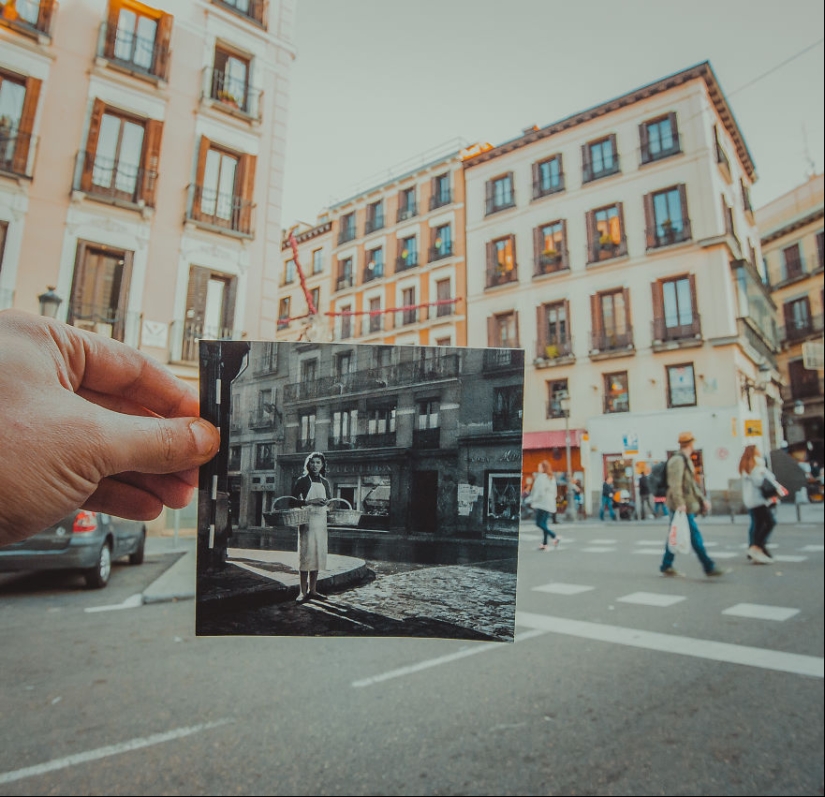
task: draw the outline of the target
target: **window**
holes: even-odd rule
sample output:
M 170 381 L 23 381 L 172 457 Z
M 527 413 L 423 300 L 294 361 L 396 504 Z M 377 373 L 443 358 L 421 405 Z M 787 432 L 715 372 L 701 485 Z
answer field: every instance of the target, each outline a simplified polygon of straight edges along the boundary
M 367 414 L 366 431 L 369 436 L 376 436 L 395 435 L 396 427 L 396 407 L 373 407 L 367 409 Z
M 616 136 L 614 134 L 597 141 L 582 145 L 582 161 L 583 175 L 582 182 L 587 183 L 619 172 L 619 159 L 616 147 Z
M 352 324 L 353 318 L 351 305 L 348 304 L 341 307 L 340 324 L 340 339 L 347 339 L 351 337 L 353 333 Z
M 624 372 L 604 374 L 604 413 L 608 413 L 629 412 L 628 372 Z
M 367 205 L 367 210 L 365 228 L 365 235 L 369 234 L 384 227 L 384 207 L 383 200 L 378 201 Z
M 284 297 L 279 300 L 278 321 L 277 325 L 279 329 L 289 325 L 290 311 L 290 297 Z
M 256 157 L 252 155 L 239 154 L 214 146 L 210 140 L 202 135 L 199 153 L 196 179 L 190 213 L 192 219 L 214 227 L 248 235 L 252 232 L 251 218 L 253 201 Z
M 183 348 L 182 361 L 198 361 L 198 342 L 201 338 L 228 339 L 233 338 L 234 315 L 237 281 L 235 277 L 213 270 L 191 265 L 189 279 L 185 319 L 182 325 Z
M 590 263 L 595 263 L 627 254 L 627 246 L 623 228 L 623 215 L 621 202 L 589 212 L 586 219 L 588 232 Z
M 544 304 L 537 308 L 538 335 L 537 336 L 538 344 L 536 356 L 539 359 L 555 360 L 561 357 L 568 357 L 572 355 L 572 345 L 569 322 L 569 301 L 560 301 Z
M 316 415 L 314 411 L 299 414 L 299 450 L 309 450 L 315 448 L 316 434 Z
M 23 33 L 29 33 L 37 31 L 47 35 L 51 35 L 51 22 L 56 5 L 55 0 L 18 0 L 14 2 L 7 0 L 3 5 L 4 7 L 0 13 L 0 25 L 6 25 Z
M 802 258 L 799 245 L 798 243 L 782 249 L 783 267 L 782 281 L 789 280 L 801 277 L 804 272 Z
M 449 172 L 433 177 L 432 188 L 432 194 L 430 200 L 430 210 L 447 205 L 451 202 L 451 194 L 450 177 Z
M 650 249 L 684 241 L 690 239 L 690 225 L 686 210 L 686 196 L 684 184 L 646 195 L 644 201 L 646 224 L 646 247 Z
M 819 231 L 816 236 L 818 263 L 818 268 L 821 269 L 825 266 L 825 232 Z
M 237 53 L 218 46 L 215 50 L 211 90 L 210 96 L 226 107 L 249 113 L 251 109 L 250 102 L 249 76 L 250 72 L 250 59 Z
M 495 348 L 519 348 L 518 325 L 518 313 L 514 311 L 493 315 L 488 320 L 488 346 Z
M 416 423 L 413 433 L 413 445 L 418 448 L 438 448 L 440 440 L 440 403 L 436 398 L 417 401 L 417 415 Z
M 820 396 L 821 392 L 818 374 L 816 370 L 804 368 L 804 361 L 800 359 L 788 362 L 789 379 L 791 388 L 791 393 L 792 399 L 797 400 L 809 398 L 816 398 Z
M 454 303 L 452 300 L 451 279 L 447 278 L 436 281 L 436 286 L 437 306 L 436 317 L 442 317 L 452 315 L 454 311 Z
M 284 284 L 289 284 L 295 281 L 296 273 L 296 265 L 294 259 L 290 259 L 286 261 L 285 267 L 285 271 Z
M 535 266 L 534 276 L 560 271 L 569 267 L 567 256 L 565 223 L 562 219 L 541 226 L 534 229 Z
M 667 341 L 697 338 L 701 336 L 699 317 L 696 311 L 696 297 L 695 278 L 693 274 L 660 281 L 653 284 L 654 319 L 653 323 L 654 327 L 653 333 L 654 341 Z
M 417 212 L 416 203 L 416 190 L 414 186 L 400 191 L 398 197 L 398 204 L 397 221 L 400 222 L 415 216 Z
M 333 411 L 332 424 L 332 448 L 348 448 L 353 447 L 356 439 L 358 411 L 354 408 Z
M 410 287 L 402 290 L 402 306 L 404 307 L 403 314 L 402 323 L 406 325 L 416 323 L 418 316 L 417 308 L 415 307 L 416 301 L 416 294 L 415 287 Z
M 256 444 L 255 468 L 258 470 L 269 470 L 274 468 L 275 461 L 274 454 L 274 445 L 270 443 Z
M 814 331 L 812 321 L 810 307 L 810 300 L 808 296 L 804 296 L 795 300 L 787 302 L 783 305 L 783 311 L 785 327 L 785 340 L 790 341 L 800 340 Z
M 25 176 L 31 176 L 29 165 L 33 125 L 42 81 L 32 78 L 27 78 L 0 72 L 0 171 Z
M 629 293 L 628 289 L 619 289 L 597 294 L 591 297 L 594 329 L 591 350 L 596 350 L 600 352 L 624 351 L 632 347 L 633 341 L 630 320 Z
M 451 225 L 447 224 L 435 228 L 431 228 L 431 233 L 430 262 L 452 255 L 452 244 Z
M 353 265 L 352 258 L 350 257 L 338 261 L 338 275 L 336 285 L 336 290 L 341 290 L 347 288 L 352 287 L 353 283 Z
M 492 241 L 487 244 L 487 277 L 486 288 L 517 281 L 518 279 L 517 265 L 515 257 L 515 236 L 509 236 Z
M 365 265 L 362 282 L 365 282 L 384 277 L 384 252 L 383 247 L 379 247 L 372 250 L 368 250 L 365 255 Z
M 380 297 L 374 297 L 369 300 L 369 333 L 381 332 L 382 327 L 381 302 Z
M 135 4 L 128 5 L 113 0 L 109 6 L 109 13 L 105 28 L 101 56 L 132 71 L 165 79 L 168 75 L 169 49 L 173 16 Z
M 519 431 L 522 427 L 523 399 L 523 385 L 493 388 L 493 397 L 492 427 L 494 432 L 507 431 Z
M 668 407 L 673 408 L 691 406 L 696 406 L 697 402 L 694 373 L 694 367 L 692 363 L 670 366 L 666 368 L 667 375 Z
M 569 395 L 568 380 L 564 379 L 551 381 L 547 383 L 548 395 L 547 411 L 546 418 L 561 418 L 565 417 L 565 413 L 562 407 L 561 399 Z
M 310 359 L 303 360 L 300 365 L 300 375 L 302 384 L 307 385 L 317 379 L 318 367 L 318 361 L 315 357 Z
M 68 323 L 121 341 L 125 340 L 133 256 L 132 252 L 113 249 L 81 241 L 78 246 L 67 318 Z
M 417 239 L 415 235 L 399 240 L 397 247 L 398 255 L 396 263 L 396 271 L 399 272 L 418 265 Z
M 564 176 L 562 170 L 562 155 L 557 155 L 553 157 L 537 163 L 533 164 L 533 199 L 535 199 L 564 190 Z
M 244 16 L 262 26 L 265 26 L 265 19 L 264 14 L 266 6 L 266 0 L 216 0 L 219 4 L 228 8 L 240 15 Z
M 323 270 L 323 266 L 322 249 L 317 249 L 312 252 L 312 274 L 320 274 Z
M 731 179 L 729 160 L 721 145 L 718 128 L 715 124 L 713 130 L 717 163 L 728 181 Z
M 725 228 L 725 233 L 733 237 L 738 243 L 738 239 L 736 233 L 732 208 L 727 202 L 724 196 L 722 196 L 722 202 L 723 216 Z
M 321 288 L 317 287 L 310 290 L 310 297 L 312 302 L 312 306 L 317 312 L 320 307 L 320 289 Z
M 515 206 L 515 202 L 513 180 L 513 173 L 511 172 L 499 177 L 491 180 L 486 183 L 486 216 L 501 210 Z
M 750 197 L 750 191 L 749 186 L 745 183 L 743 179 L 740 179 L 740 188 L 742 200 L 743 210 L 749 216 L 751 221 L 753 221 L 752 214 L 753 214 L 753 210 Z
M 339 245 L 348 241 L 353 240 L 356 236 L 355 212 L 353 211 L 341 217 L 339 224 L 339 236 L 338 241 Z
M 671 113 L 666 116 L 643 123 L 639 127 L 641 155 L 641 163 L 644 164 L 663 159 L 679 153 L 681 151 L 676 121 L 676 113 Z
M 230 446 L 227 468 L 230 471 L 239 471 L 241 468 L 241 454 L 242 446 Z
M 353 355 L 352 351 L 345 351 L 335 356 L 334 367 L 335 379 L 339 381 L 343 380 L 353 373 Z

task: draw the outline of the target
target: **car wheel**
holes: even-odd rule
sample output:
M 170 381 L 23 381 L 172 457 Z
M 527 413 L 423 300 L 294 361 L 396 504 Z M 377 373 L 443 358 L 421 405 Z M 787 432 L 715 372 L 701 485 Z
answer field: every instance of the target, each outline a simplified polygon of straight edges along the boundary
M 129 563 L 133 565 L 138 565 L 142 564 L 144 560 L 145 550 L 146 533 L 145 526 L 142 530 L 140 541 L 137 548 L 133 553 L 129 555 Z
M 112 564 L 111 549 L 108 543 L 104 543 L 101 548 L 99 553 L 97 565 L 83 572 L 87 588 L 92 589 L 97 589 L 104 588 L 108 583 L 111 571 Z

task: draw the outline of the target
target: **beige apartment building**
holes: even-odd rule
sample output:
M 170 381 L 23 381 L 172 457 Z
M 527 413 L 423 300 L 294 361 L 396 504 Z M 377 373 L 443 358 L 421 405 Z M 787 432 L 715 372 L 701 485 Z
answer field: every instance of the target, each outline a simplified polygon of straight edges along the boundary
M 321 298 L 314 339 L 370 343 L 454 346 L 466 346 L 464 223 L 463 150 L 457 144 L 424 153 L 390 170 L 394 176 L 327 208 L 312 229 L 299 228 L 299 259 L 309 290 L 316 290 Z M 306 324 L 300 316 L 306 313 L 308 303 L 298 281 L 292 248 L 286 238 L 282 245 L 282 286 L 279 310 L 279 339 L 298 340 Z M 309 276 L 324 273 L 328 281 L 328 293 Z M 327 224 L 331 224 L 331 238 L 327 238 Z
M 39 312 L 38 298 L 50 286 L 61 300 L 57 315 L 65 321 L 138 347 L 186 378 L 196 380 L 199 338 L 274 338 L 277 306 L 277 267 L 266 268 L 266 246 L 279 250 L 281 241 L 281 198 L 294 0 L 74 0 L 60 4 L 50 0 L 8 0 L 0 8 L 0 306 Z
M 782 423 L 789 450 L 801 458 L 808 458 L 823 462 L 823 375 L 821 355 L 823 339 L 823 274 L 825 267 L 823 216 L 823 177 L 820 173 L 755 212 L 761 238 L 762 253 L 773 299 L 779 311 L 779 337 L 781 348 L 778 359 L 783 385 Z M 806 367 L 802 351 L 807 347 L 812 349 L 818 341 L 820 353 L 818 367 Z
M 603 478 L 612 473 L 617 487 L 634 493 L 638 471 L 674 451 L 679 432 L 689 430 L 697 436 L 695 465 L 719 512 L 738 505 L 737 464 L 744 445 L 751 441 L 770 451 L 781 437 L 774 308 L 763 278 L 759 238 L 748 193 L 756 177 L 754 162 L 709 63 L 702 63 L 545 127 L 528 127 L 521 136 L 465 160 L 468 340 L 525 348 L 524 473 L 530 474 L 539 460 L 547 458 L 558 473 L 566 473 L 568 430 L 572 473 L 583 480 L 589 507 L 597 505 Z

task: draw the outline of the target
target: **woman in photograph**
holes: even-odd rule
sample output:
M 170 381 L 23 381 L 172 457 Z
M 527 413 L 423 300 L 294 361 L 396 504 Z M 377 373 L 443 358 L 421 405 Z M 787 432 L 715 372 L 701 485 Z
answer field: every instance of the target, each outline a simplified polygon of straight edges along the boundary
M 787 490 L 777 481 L 775 476 L 767 467 L 765 461 L 760 455 L 759 449 L 754 445 L 746 445 L 739 464 L 739 472 L 742 478 L 742 499 L 751 516 L 751 525 L 752 531 L 749 535 L 748 557 L 756 564 L 772 564 L 772 558 L 767 548 L 767 539 L 776 522 L 771 509 L 778 499 L 787 494 Z M 767 497 L 762 493 L 762 486 L 766 481 L 775 488 L 775 496 Z
M 298 551 L 300 582 L 300 594 L 297 601 L 303 602 L 311 598 L 324 600 L 324 596 L 317 591 L 318 571 L 326 569 L 328 544 L 327 517 L 326 505 L 332 497 L 330 482 L 326 478 L 326 458 L 321 452 L 312 452 L 306 458 L 302 476 L 296 481 L 293 491 L 293 497 L 299 500 L 302 506 L 309 506 L 309 522 L 299 527 Z
M 542 460 L 538 466 L 538 471 L 535 475 L 528 502 L 535 511 L 535 524 L 543 531 L 543 541 L 538 550 L 548 550 L 548 537 L 553 538 L 554 546 L 558 546 L 559 538 L 549 527 L 548 522 L 551 514 L 555 514 L 557 507 L 557 484 L 550 463 L 546 460 Z

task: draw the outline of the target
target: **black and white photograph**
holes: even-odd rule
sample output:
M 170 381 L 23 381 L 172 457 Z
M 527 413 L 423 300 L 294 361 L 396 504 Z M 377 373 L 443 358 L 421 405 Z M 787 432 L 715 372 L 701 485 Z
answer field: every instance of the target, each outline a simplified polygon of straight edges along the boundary
M 521 488 L 524 355 L 521 349 L 288 342 L 202 341 L 200 345 L 201 414 L 221 429 L 219 456 L 201 469 L 198 512 L 196 630 L 199 636 L 239 635 L 425 637 L 510 642 L 514 637 Z

